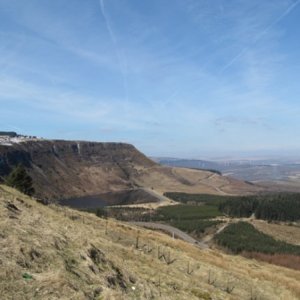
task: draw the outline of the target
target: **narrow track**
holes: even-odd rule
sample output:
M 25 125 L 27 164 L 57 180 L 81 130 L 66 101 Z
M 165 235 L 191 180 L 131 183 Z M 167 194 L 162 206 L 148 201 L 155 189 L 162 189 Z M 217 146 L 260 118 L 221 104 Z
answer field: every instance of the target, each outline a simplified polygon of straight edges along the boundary
M 169 225 L 157 223 L 149 222 L 130 222 L 130 224 L 134 225 L 151 229 L 161 230 L 167 232 L 173 236 L 180 239 L 185 241 L 201 249 L 208 249 L 209 247 L 207 244 L 202 242 L 198 241 L 189 235 L 175 227 Z

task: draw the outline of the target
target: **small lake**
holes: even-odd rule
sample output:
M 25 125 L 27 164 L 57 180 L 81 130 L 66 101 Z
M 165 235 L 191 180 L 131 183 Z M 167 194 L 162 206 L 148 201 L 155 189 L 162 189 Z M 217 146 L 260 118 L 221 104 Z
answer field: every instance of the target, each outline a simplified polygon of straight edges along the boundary
M 103 195 L 96 195 L 94 196 L 87 196 L 74 198 L 64 199 L 59 201 L 60 206 L 61 205 L 66 206 L 78 209 L 91 209 L 95 208 L 104 207 L 111 204 L 108 201 L 103 199 Z
M 131 190 L 125 190 L 114 192 L 112 192 L 96 195 L 79 197 L 59 200 L 59 205 L 68 206 L 77 209 L 93 209 L 113 205 L 118 205 L 135 204 L 142 203 L 155 202 L 158 200 L 152 196 L 141 189 L 135 189 Z

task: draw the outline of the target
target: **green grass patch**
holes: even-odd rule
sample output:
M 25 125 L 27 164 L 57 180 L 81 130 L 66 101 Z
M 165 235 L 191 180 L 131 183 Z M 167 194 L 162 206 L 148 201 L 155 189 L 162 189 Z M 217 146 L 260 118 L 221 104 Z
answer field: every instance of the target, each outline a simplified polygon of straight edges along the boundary
M 233 196 L 225 196 L 206 194 L 192 194 L 176 192 L 167 192 L 163 194 L 169 198 L 175 201 L 186 204 L 189 203 L 199 204 L 203 204 L 203 203 L 207 205 L 219 206 L 219 204 L 227 200 L 233 199 L 237 197 Z
M 216 206 L 211 206 L 203 204 L 198 206 L 192 205 L 185 205 L 177 205 L 161 207 L 157 209 L 156 213 L 153 217 L 153 220 L 163 222 L 171 225 L 183 231 L 188 233 L 192 233 L 198 236 L 204 233 L 208 228 L 213 227 L 217 225 L 222 222 L 215 220 L 209 220 L 221 215 L 223 215 Z
M 197 206 L 191 205 L 174 205 L 170 206 L 167 206 L 161 207 L 157 210 L 157 214 L 156 218 L 159 220 L 178 220 L 176 221 L 185 220 L 205 219 L 214 218 L 218 216 L 221 216 L 222 214 L 218 209 L 218 208 L 214 206 L 204 205 Z

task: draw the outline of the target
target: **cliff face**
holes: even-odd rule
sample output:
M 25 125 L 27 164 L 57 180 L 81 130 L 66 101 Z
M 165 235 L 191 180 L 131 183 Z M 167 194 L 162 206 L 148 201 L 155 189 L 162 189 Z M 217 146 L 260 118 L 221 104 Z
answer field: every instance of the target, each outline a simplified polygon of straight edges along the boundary
M 118 143 L 104 143 L 65 141 L 52 141 L 42 140 L 40 141 L 30 141 L 9 146 L 0 146 L 0 176 L 4 176 L 8 174 L 12 167 L 20 163 L 24 165 L 34 180 L 36 192 L 38 197 L 53 199 L 57 199 L 89 195 L 94 195 L 107 192 L 135 188 L 132 178 L 139 168 L 145 168 L 154 166 L 156 164 L 138 151 L 133 145 Z
M 6 176 L 14 166 L 21 163 L 26 167 L 33 179 L 37 197 L 53 200 L 99 195 L 111 192 L 128 191 L 139 187 L 154 191 L 159 194 L 169 191 L 226 195 L 227 194 L 245 194 L 259 192 L 261 188 L 247 183 L 207 171 L 195 170 L 162 166 L 155 163 L 140 152 L 132 145 L 120 143 L 96 143 L 96 142 L 34 140 L 26 142 L 16 143 L 9 146 L 0 145 L 0 176 Z

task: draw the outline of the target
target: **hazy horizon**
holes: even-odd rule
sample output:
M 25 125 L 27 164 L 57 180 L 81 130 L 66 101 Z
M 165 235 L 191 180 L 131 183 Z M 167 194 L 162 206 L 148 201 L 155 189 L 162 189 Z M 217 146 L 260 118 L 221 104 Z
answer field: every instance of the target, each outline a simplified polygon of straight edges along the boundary
M 300 160 L 300 149 L 295 149 L 291 151 L 284 151 L 276 149 L 270 150 L 270 149 L 247 151 L 236 151 L 224 150 L 224 149 L 206 152 L 200 151 L 196 154 L 192 154 L 188 152 L 184 153 L 176 152 L 172 152 L 172 149 L 164 149 L 166 150 L 155 153 L 150 153 L 144 152 L 148 157 L 157 158 L 183 159 L 200 160 L 271 160 L 296 161 Z M 18 134 L 28 136 L 34 136 L 38 138 L 44 139 L 55 140 L 64 140 L 64 138 L 37 136 L 36 136 L 31 132 L 24 133 L 15 131 Z M 109 142 L 122 143 L 125 141 L 107 141 L 91 139 L 73 139 L 74 141 L 91 142 Z M 138 150 L 143 150 L 132 144 L 139 149 Z
M 300 130 L 300 104 L 299 99 L 300 87 L 297 81 L 300 71 L 299 32 L 300 0 L 249 1 L 245 0 L 221 1 L 191 0 L 160 1 L 114 0 L 69 1 L 65 0 L 39 1 L 0 0 L 0 129 L 53 139 L 63 139 L 126 142 L 132 144 L 149 156 L 167 156 L 184 158 L 243 157 L 278 157 L 297 158 L 300 151 L 300 139 L 296 138 Z

